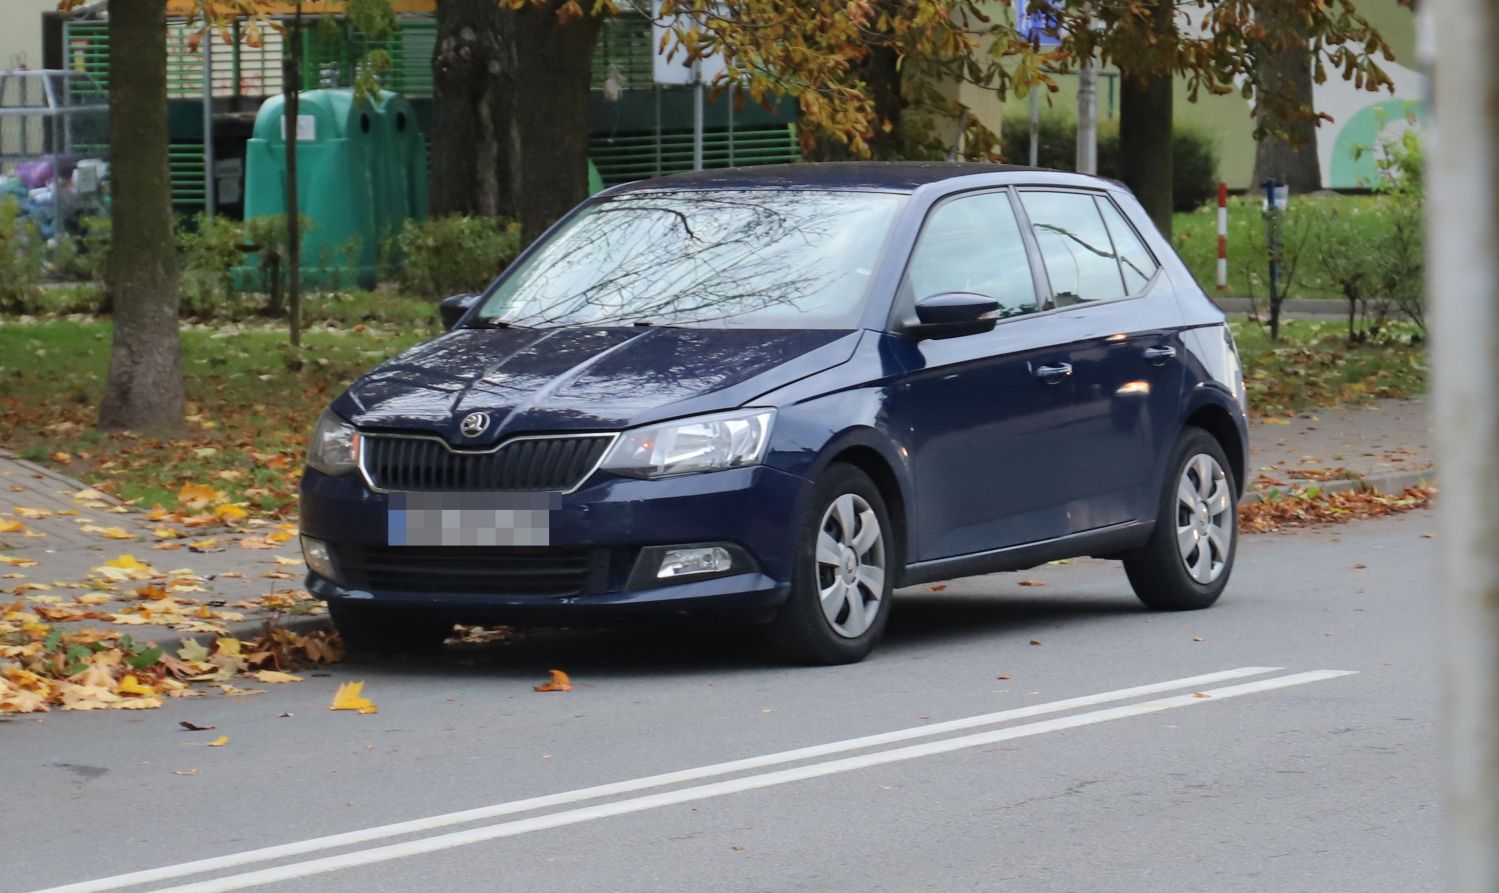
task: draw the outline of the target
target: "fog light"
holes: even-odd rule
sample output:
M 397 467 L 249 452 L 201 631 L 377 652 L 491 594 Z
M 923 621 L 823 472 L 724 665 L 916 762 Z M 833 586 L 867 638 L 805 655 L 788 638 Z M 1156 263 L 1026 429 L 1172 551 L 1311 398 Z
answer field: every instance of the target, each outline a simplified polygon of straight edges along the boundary
M 331 581 L 336 582 L 336 573 L 330 549 L 327 543 L 304 535 L 301 539 L 301 544 L 304 560 L 311 571 Z
M 731 569 L 733 561 L 728 549 L 716 546 L 712 547 L 673 549 L 666 551 L 656 575 L 658 579 L 668 579 L 691 575 L 722 573 Z

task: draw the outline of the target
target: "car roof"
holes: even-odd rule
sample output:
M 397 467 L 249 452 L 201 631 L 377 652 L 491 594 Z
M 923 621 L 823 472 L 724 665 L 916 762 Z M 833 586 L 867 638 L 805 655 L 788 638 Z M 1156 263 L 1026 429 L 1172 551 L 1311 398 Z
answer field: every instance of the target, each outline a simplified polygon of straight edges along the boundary
M 825 162 L 768 165 L 742 168 L 715 169 L 631 182 L 607 190 L 610 195 L 652 190 L 769 189 L 834 189 L 909 192 L 929 184 L 976 175 L 1027 174 L 1032 176 L 1015 178 L 1051 184 L 1086 186 L 1117 185 L 1112 181 L 1090 176 L 1018 165 L 964 162 Z

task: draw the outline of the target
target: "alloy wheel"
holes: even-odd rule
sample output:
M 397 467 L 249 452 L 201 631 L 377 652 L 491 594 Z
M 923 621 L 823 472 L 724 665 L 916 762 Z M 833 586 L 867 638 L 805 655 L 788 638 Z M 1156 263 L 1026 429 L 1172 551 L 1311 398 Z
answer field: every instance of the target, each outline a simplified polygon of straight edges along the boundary
M 868 502 L 858 494 L 844 493 L 830 504 L 819 526 L 816 553 L 817 588 L 823 613 L 833 631 L 844 638 L 857 638 L 866 631 L 878 616 L 883 596 L 886 567 L 886 552 L 878 517 Z
M 1210 455 L 1199 453 L 1186 462 L 1178 485 L 1176 508 L 1176 533 L 1179 554 L 1189 575 L 1199 584 L 1210 584 L 1220 576 L 1225 568 L 1233 534 L 1233 520 L 1228 513 L 1234 509 L 1230 498 L 1231 486 L 1221 465 Z

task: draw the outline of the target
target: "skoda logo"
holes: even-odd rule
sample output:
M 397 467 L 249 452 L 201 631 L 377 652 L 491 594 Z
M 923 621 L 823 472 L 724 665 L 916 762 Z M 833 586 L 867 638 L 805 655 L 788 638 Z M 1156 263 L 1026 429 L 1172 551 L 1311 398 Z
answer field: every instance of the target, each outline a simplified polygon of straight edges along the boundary
M 484 412 L 473 412 L 464 417 L 460 424 L 461 433 L 466 437 L 472 438 L 477 437 L 486 431 L 490 423 L 490 416 Z

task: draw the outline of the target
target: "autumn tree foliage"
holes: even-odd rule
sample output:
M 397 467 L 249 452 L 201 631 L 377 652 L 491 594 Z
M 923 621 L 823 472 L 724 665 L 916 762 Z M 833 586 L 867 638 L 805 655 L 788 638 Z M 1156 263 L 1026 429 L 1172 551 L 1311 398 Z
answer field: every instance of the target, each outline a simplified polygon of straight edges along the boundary
M 1173 88 L 1179 79 L 1193 101 L 1203 94 L 1243 93 L 1265 117 L 1288 121 L 1318 117 L 1282 79 L 1267 79 L 1264 58 L 1284 50 L 1288 40 L 1304 41 L 1314 81 L 1338 75 L 1372 91 L 1392 84 L 1379 63 L 1393 58 L 1388 44 L 1350 0 L 1057 0 L 1053 4 L 1061 46 L 1037 52 L 1026 45 L 1004 5 L 957 0 L 666 0 L 662 13 L 683 16 L 677 33 L 688 54 L 723 53 L 729 61 L 724 77 L 742 85 L 756 99 L 779 93 L 797 97 L 807 140 L 834 139 L 846 145 L 853 156 L 869 155 L 882 134 L 900 126 L 885 110 L 902 106 L 880 97 L 881 82 L 871 77 L 870 62 L 884 52 L 893 56 L 903 97 L 921 96 L 908 81 L 910 77 L 959 79 L 994 91 L 1000 98 L 1034 89 L 1055 90 L 1055 77 L 1091 59 L 1121 70 L 1121 149 L 1130 183 L 1162 229 L 1168 229 L 1171 205 L 1169 153 Z

